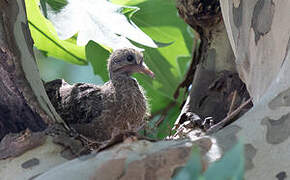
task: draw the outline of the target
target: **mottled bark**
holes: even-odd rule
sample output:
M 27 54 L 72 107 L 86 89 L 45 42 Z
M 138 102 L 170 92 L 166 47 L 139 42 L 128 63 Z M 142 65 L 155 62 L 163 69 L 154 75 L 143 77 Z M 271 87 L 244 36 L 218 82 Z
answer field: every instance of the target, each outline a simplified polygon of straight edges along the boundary
M 289 95 L 290 83 L 289 79 L 290 73 L 290 45 L 289 41 L 290 37 L 290 1 L 286 0 L 222 0 L 221 4 L 223 16 L 230 42 L 234 52 L 236 59 L 237 68 L 240 76 L 246 84 L 250 94 L 253 98 L 254 107 L 237 121 L 233 124 L 227 127 L 215 135 L 224 150 L 231 148 L 241 136 L 245 144 L 246 170 L 245 179 L 284 179 L 290 175 L 289 162 L 290 153 L 289 149 L 290 143 L 289 134 L 290 122 L 290 104 Z
M 106 151 L 73 160 L 64 164 L 45 173 L 36 178 L 36 180 L 62 179 L 64 178 L 74 180 L 82 179 L 85 180 L 93 179 L 97 180 L 114 179 L 126 180 L 137 179 L 150 180 L 171 179 L 186 162 L 189 158 L 191 153 L 191 147 L 186 145 L 195 145 L 199 147 L 203 155 L 208 154 L 212 147 L 211 139 L 205 137 L 201 139 L 191 142 L 189 140 L 179 141 L 165 141 L 151 142 L 143 140 L 135 141 L 137 140 L 129 136 L 125 141 L 127 143 L 118 144 Z M 207 165 L 208 160 L 204 159 L 203 164 L 202 163 L 204 169 Z
M 12 132 L 15 133 L 19 132 L 28 128 L 34 131 L 40 131 L 46 128 L 46 124 L 51 124 L 55 122 L 61 122 L 61 120 L 50 103 L 44 89 L 34 58 L 33 49 L 32 50 L 33 44 L 28 27 L 25 10 L 25 5 L 23 0 L 11 1 L 0 0 L 0 140 L 7 134 Z

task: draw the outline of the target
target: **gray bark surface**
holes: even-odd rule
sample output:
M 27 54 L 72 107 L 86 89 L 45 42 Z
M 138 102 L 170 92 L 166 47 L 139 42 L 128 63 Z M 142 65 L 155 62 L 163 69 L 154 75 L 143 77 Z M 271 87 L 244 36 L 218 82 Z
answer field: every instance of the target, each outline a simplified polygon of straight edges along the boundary
M 107 149 L 97 154 L 93 154 L 72 160 L 54 168 L 47 172 L 37 177 L 36 180 L 64 179 L 79 180 L 79 179 L 88 180 L 92 179 L 97 180 L 113 179 L 128 180 L 134 179 L 147 180 L 171 179 L 171 178 L 179 168 L 183 166 L 190 157 L 192 145 L 197 145 L 200 149 L 204 157 L 210 153 L 213 145 L 210 138 L 205 137 L 201 139 L 192 142 L 188 140 L 178 141 L 164 141 L 152 142 L 144 140 L 139 140 L 137 141 L 129 137 L 123 143 L 115 145 L 111 148 Z M 205 158 L 203 162 L 203 168 L 206 168 L 208 161 L 209 160 Z
M 284 179 L 290 175 L 289 161 L 290 153 L 289 149 L 290 145 L 289 133 L 290 111 L 289 95 L 290 83 L 289 79 L 290 75 L 290 45 L 289 41 L 290 35 L 290 1 L 286 0 L 254 0 L 250 1 L 242 0 L 225 0 L 221 2 L 223 17 L 234 54 L 235 54 L 237 67 L 240 76 L 246 84 L 250 94 L 253 99 L 254 107 L 236 122 L 217 133 L 216 135 L 218 142 L 224 150 L 229 149 L 235 143 L 237 139 L 242 138 L 245 144 L 246 168 L 245 179 Z
M 55 122 L 61 122 L 60 118 L 55 111 L 48 98 L 45 91 L 36 65 L 32 48 L 33 44 L 28 27 L 25 10 L 24 0 L 12 1 L 1 0 L 0 3 L 0 83 L 0 139 L 2 139 L 6 134 L 19 132 L 28 128 L 34 131 L 39 131 L 45 129 L 46 125 L 44 124 L 51 124 Z

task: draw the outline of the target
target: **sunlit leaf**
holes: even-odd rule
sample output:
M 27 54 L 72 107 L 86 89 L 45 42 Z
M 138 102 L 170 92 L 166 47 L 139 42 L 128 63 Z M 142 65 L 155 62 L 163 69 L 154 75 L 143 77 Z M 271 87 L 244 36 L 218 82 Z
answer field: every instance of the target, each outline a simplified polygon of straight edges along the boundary
M 88 61 L 91 62 L 92 65 L 94 70 L 94 73 L 100 75 L 104 82 L 109 80 L 108 73 L 107 71 L 104 71 L 104 69 L 107 69 L 107 61 L 103 60 L 106 59 L 108 59 L 109 55 L 110 55 L 109 52 L 99 45 L 93 41 L 89 41 L 89 42 L 86 46 L 86 56 Z
M 157 132 L 158 132 L 157 137 L 158 135 L 158 138 L 162 139 L 169 135 L 170 134 L 172 134 L 172 128 L 179 114 L 180 109 L 179 108 L 177 105 L 173 107 L 172 107 L 168 112 L 164 118 L 164 119 L 160 125 Z
M 117 49 L 125 47 L 130 47 L 141 50 L 141 49 L 134 46 L 127 38 L 137 42 L 146 46 L 154 47 L 156 48 L 157 46 L 152 39 L 139 29 L 132 21 L 122 14 L 123 10 L 129 13 L 128 9 L 131 9 L 135 11 L 139 9 L 136 7 L 124 7 L 119 5 L 113 4 L 105 0 L 68 0 L 68 4 L 64 7 L 58 12 L 54 11 L 48 11 L 48 17 L 53 23 L 60 38 L 64 40 L 72 37 L 73 35 L 78 34 L 77 39 L 77 45 L 84 46 L 91 40 L 103 45 L 107 46 L 113 49 Z
M 191 57 L 187 56 L 182 56 L 178 57 L 177 61 L 178 67 L 180 71 L 180 75 L 184 77 L 189 66 L 189 63 L 191 59 Z
M 45 0 L 47 4 L 51 7 L 52 10 L 58 12 L 68 4 L 67 0 Z
M 47 52 L 47 55 L 50 56 L 67 61 L 68 62 L 82 65 L 87 63 L 85 59 L 85 51 L 84 47 L 77 46 L 72 40 L 64 41 L 60 40 L 57 35 L 52 24 L 44 17 L 40 11 L 38 4 L 39 4 L 39 0 L 25 0 L 29 25 L 32 37 L 34 41 L 34 45 L 40 50 Z

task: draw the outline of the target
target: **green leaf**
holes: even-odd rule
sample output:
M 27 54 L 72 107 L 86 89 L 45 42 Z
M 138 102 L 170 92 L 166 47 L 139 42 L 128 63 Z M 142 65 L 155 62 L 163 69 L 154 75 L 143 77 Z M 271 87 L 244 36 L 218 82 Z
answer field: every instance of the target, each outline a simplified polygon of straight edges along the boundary
M 104 82 L 109 80 L 108 73 L 107 71 L 103 71 L 107 69 L 107 62 L 103 60 L 106 59 L 108 59 L 109 55 L 110 55 L 109 52 L 99 45 L 93 41 L 89 41 L 89 42 L 86 46 L 86 56 L 88 61 L 91 62 L 91 63 L 93 67 L 94 73 L 100 75 Z
M 180 74 L 183 76 L 185 76 L 187 70 L 189 66 L 190 60 L 191 62 L 191 57 L 187 56 L 182 56 L 178 57 L 177 61 L 178 67 L 180 71 Z
M 66 0 L 45 0 L 47 4 L 51 7 L 52 10 L 56 12 L 60 12 L 60 10 L 64 8 L 68 3 Z
M 158 129 L 158 135 L 157 133 L 158 138 L 163 139 L 169 135 L 171 130 L 172 130 L 174 124 L 179 114 L 180 108 L 179 110 L 179 106 L 176 105 L 170 109 L 166 115 L 165 119 L 163 121 L 160 125 Z
M 64 7 L 67 5 L 67 1 L 65 0 L 40 0 L 40 6 L 41 4 L 42 11 L 44 15 L 44 17 L 48 18 L 47 17 L 47 4 L 49 5 L 50 9 L 56 12 L 58 12 Z
M 122 14 L 124 14 L 127 18 L 131 19 L 131 18 L 134 14 L 135 13 L 140 9 L 137 7 L 122 7 L 121 10 Z
M 38 6 L 39 0 L 25 0 L 26 7 L 29 26 L 33 40 L 34 40 L 34 44 L 39 50 L 47 52 L 47 55 L 72 63 L 82 65 L 87 64 L 87 61 L 85 59 L 85 48 L 76 45 L 73 39 L 65 41 L 60 40 L 57 35 L 55 30 L 52 24 L 42 15 Z
M 45 17 L 47 18 L 47 11 L 46 0 L 40 0 L 40 3 L 42 11 Z
M 191 157 L 188 161 L 184 168 L 180 170 L 180 172 L 171 180 L 196 180 L 200 179 L 200 177 L 202 170 L 201 157 L 199 149 L 197 147 L 193 147 L 192 149 L 192 153 Z M 214 177 L 213 179 L 215 179 Z
M 243 180 L 244 170 L 244 153 L 243 144 L 240 142 L 236 145 L 222 157 L 222 159 L 210 165 L 204 175 L 205 179 L 209 180 L 213 179 L 218 180 L 232 179 L 239 180 Z

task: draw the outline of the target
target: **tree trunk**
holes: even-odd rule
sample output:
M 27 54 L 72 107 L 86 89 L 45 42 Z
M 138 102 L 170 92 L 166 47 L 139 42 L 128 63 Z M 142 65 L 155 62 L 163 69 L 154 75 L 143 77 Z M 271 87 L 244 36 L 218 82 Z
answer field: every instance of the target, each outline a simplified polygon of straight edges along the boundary
M 39 131 L 44 130 L 46 126 L 55 122 L 61 122 L 60 118 L 51 104 L 47 96 L 36 65 L 33 52 L 33 43 L 28 26 L 25 9 L 25 5 L 23 0 L 12 1 L 0 0 L 0 80 L 0 140 L 8 133 L 17 133 L 26 129 L 27 128 L 33 131 Z
M 230 146 L 235 143 L 236 139 L 242 137 L 245 144 L 246 160 L 246 174 L 245 179 L 284 179 L 290 174 L 289 163 L 290 152 L 289 149 L 290 142 L 289 137 L 290 120 L 289 95 L 290 83 L 289 79 L 290 73 L 290 10 L 290 1 L 286 0 L 254 0 L 250 1 L 236 0 L 225 0 L 221 2 L 223 17 L 231 44 L 236 58 L 235 60 L 240 76 L 246 84 L 250 94 L 253 98 L 254 108 L 233 124 L 216 134 L 219 143 L 227 150 Z
M 53 139 L 42 132 L 47 126 L 57 122 L 62 124 L 62 120 L 56 112 L 54 108 L 51 104 L 46 93 L 38 71 L 33 52 L 33 42 L 31 38 L 26 16 L 24 0 L 0 0 L 0 143 L 0 169 L 1 179 L 7 180 L 12 179 L 28 179 L 56 165 L 67 160 L 60 155 L 64 148 L 52 142 Z M 38 131 L 34 133 L 30 131 Z M 31 167 L 38 166 L 35 168 Z

